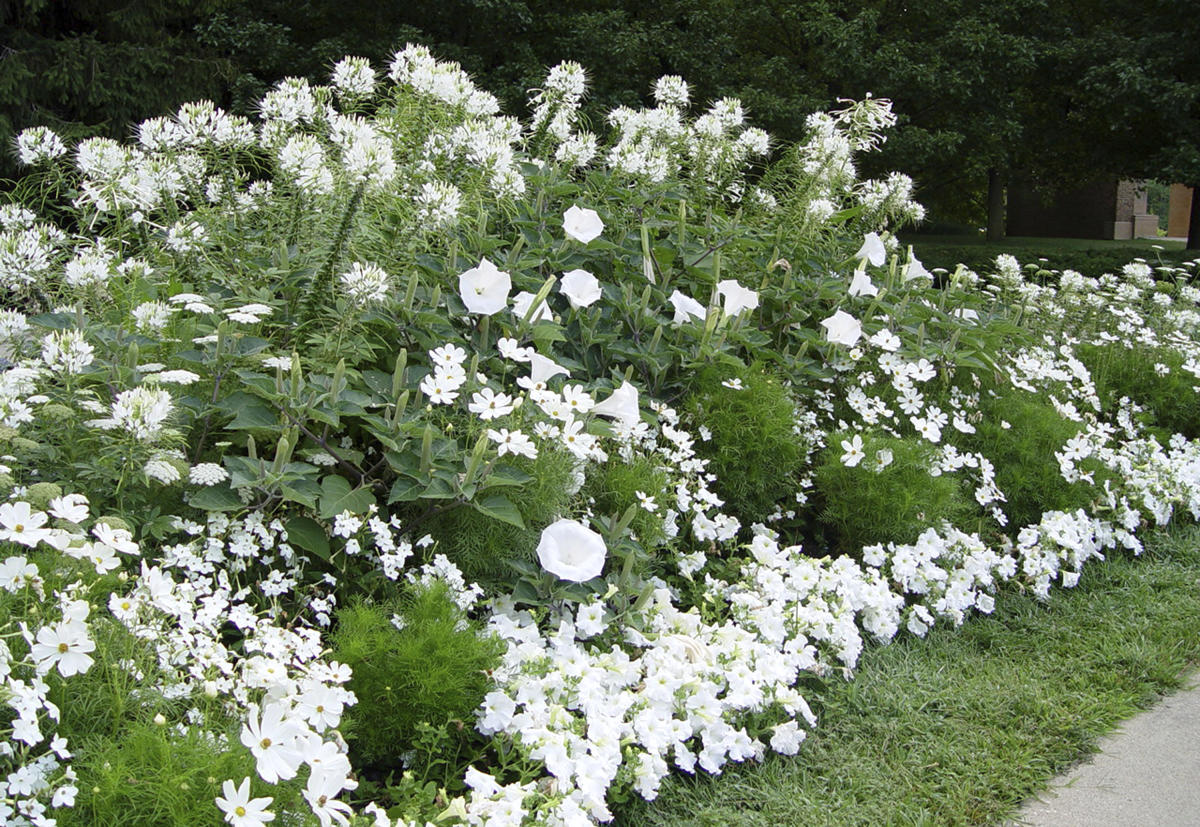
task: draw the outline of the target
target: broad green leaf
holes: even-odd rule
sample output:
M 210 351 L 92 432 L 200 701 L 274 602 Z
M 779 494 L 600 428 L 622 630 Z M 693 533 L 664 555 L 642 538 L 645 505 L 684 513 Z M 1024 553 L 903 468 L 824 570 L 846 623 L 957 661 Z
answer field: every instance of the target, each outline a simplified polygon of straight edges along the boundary
M 246 507 L 238 494 L 226 484 L 221 484 L 202 488 L 193 494 L 189 501 L 192 506 L 208 511 L 232 511 Z
M 522 516 L 514 504 L 504 496 L 498 495 L 493 495 L 472 503 L 473 507 L 481 513 L 521 529 L 525 528 Z
M 330 561 L 330 543 L 323 527 L 313 519 L 305 516 L 295 516 L 286 521 L 285 525 L 288 535 L 289 543 L 299 548 L 312 553 L 326 561 Z
M 352 489 L 350 483 L 339 475 L 328 475 L 321 480 L 320 515 L 323 519 L 330 519 L 345 511 L 355 514 L 365 514 L 376 501 L 370 487 L 362 486 Z

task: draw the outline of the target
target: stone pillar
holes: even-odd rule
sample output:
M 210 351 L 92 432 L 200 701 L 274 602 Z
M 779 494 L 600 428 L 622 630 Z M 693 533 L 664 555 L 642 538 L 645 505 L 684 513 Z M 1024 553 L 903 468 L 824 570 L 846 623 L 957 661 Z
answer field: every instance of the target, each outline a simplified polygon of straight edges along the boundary
M 1192 189 L 1180 184 L 1173 184 L 1170 189 L 1168 226 L 1167 235 L 1173 238 L 1186 238 L 1188 234 L 1188 229 L 1193 191 Z

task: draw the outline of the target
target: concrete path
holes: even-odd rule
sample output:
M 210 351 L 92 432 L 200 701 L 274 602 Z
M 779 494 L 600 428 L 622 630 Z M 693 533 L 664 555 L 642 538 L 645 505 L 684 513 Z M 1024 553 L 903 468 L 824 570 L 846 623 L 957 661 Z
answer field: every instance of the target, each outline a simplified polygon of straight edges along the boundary
M 1125 722 L 1116 733 L 1100 741 L 1100 753 L 1053 782 L 1050 790 L 1034 801 L 1028 801 L 1012 824 L 1036 827 L 1193 827 L 1200 824 L 1200 675 L 1193 675 L 1187 688 L 1167 697 L 1154 707 Z

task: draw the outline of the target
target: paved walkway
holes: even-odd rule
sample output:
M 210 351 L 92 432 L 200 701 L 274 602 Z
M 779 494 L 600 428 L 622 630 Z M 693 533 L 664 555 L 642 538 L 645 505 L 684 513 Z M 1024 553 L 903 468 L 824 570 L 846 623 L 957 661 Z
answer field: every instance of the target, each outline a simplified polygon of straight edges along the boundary
M 1098 755 L 1052 782 L 1051 789 L 1036 800 L 1028 801 L 1013 824 L 1034 827 L 1194 827 L 1200 824 L 1200 675 L 1193 675 L 1188 687 L 1124 723 L 1117 732 L 1101 741 Z

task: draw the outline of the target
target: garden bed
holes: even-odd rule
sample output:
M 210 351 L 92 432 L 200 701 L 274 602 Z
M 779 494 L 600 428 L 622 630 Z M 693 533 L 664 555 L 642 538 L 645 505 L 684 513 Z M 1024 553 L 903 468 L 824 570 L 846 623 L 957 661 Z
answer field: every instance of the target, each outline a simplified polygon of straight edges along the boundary
M 10 726 L 4 820 L 68 824 L 585 824 L 608 821 L 633 795 L 652 800 L 670 773 L 718 773 L 733 763 L 801 752 L 826 684 L 851 678 L 867 648 L 992 613 L 1005 590 L 1049 600 L 1107 554 L 1140 554 L 1143 529 L 1200 514 L 1200 426 L 1189 400 L 1200 368 L 1193 262 L 1155 270 L 1141 261 L 1093 277 L 1063 271 L 1051 285 L 1008 255 L 980 274 L 962 267 L 939 280 L 895 240 L 895 228 L 922 215 L 904 175 L 859 181 L 853 159 L 879 145 L 894 121 L 888 101 L 870 99 L 808 118 L 809 138 L 766 163 L 771 140 L 728 98 L 693 116 L 683 80 L 662 78 L 651 109 L 613 111 L 600 138 L 578 120 L 584 70 L 562 63 L 533 97 L 529 122 L 510 118 L 457 67 L 411 45 L 396 55 L 385 81 L 362 59 L 340 61 L 328 87 L 287 79 L 265 97 L 257 124 L 201 103 L 140 125 L 133 144 L 91 138 L 70 149 L 48 129 L 23 132 L 18 151 L 32 170 L 0 216 L 0 349 L 1 503 L 0 630 Z

